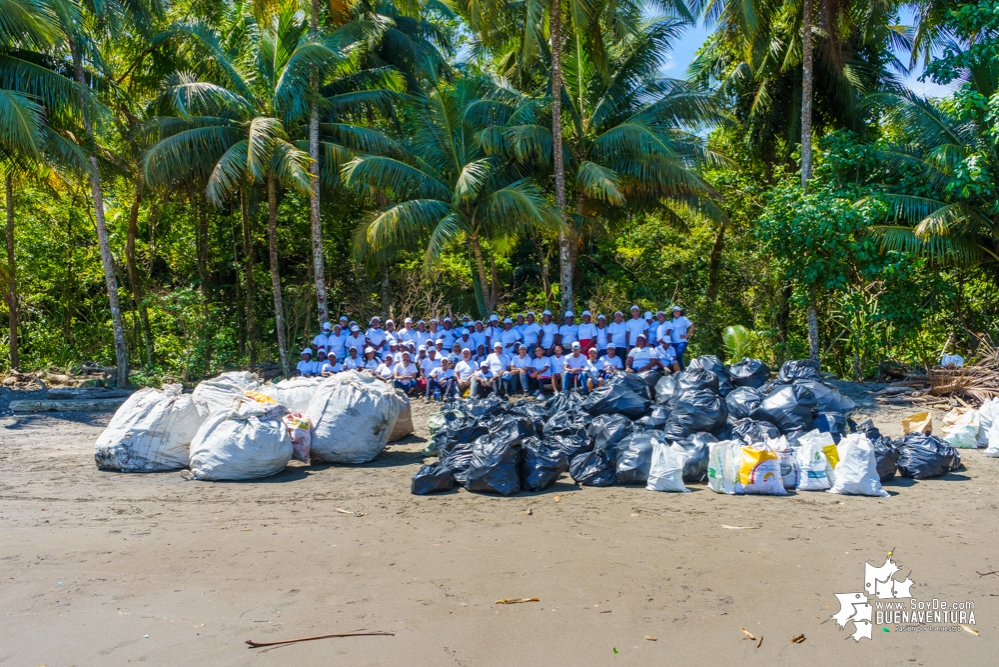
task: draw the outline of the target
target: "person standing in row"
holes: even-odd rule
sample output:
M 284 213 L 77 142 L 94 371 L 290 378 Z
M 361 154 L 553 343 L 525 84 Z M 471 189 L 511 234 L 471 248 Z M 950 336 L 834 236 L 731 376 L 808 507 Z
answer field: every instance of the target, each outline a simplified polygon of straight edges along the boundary
M 574 314 L 572 310 L 565 312 L 564 319 L 564 324 L 559 327 L 559 335 L 558 344 L 564 349 L 571 349 L 572 344 L 578 341 L 578 328 L 574 322 Z
M 626 323 L 626 332 L 625 347 L 629 350 L 633 349 L 637 344 L 637 337 L 640 333 L 646 335 L 647 325 L 645 321 L 641 317 L 640 310 L 637 305 L 633 305 L 630 310 L 631 318 Z
M 681 371 L 685 368 L 683 359 L 683 355 L 687 347 L 690 335 L 694 332 L 695 326 L 683 313 L 679 306 L 674 305 L 672 309 L 673 320 L 668 323 L 671 325 L 670 332 L 672 347 L 675 349 L 678 366 Z
M 540 327 L 539 345 L 544 349 L 546 357 L 553 353 L 559 328 L 557 324 L 552 319 L 552 313 L 548 310 L 544 310 L 542 316 L 542 323 Z
M 522 331 L 522 343 L 528 347 L 528 356 L 531 352 L 539 343 L 539 338 L 541 331 L 541 327 L 535 320 L 535 312 L 529 311 L 526 317 L 526 323 Z
M 602 313 L 597 316 L 597 322 L 595 328 L 595 346 L 599 359 L 605 356 L 609 347 L 610 337 L 606 319 Z
M 597 326 L 592 322 L 590 310 L 584 310 L 582 313 L 583 322 L 577 327 L 577 334 L 581 349 L 581 353 L 588 358 L 590 349 L 596 346 L 596 336 Z
M 614 321 L 608 325 L 608 333 L 610 337 L 609 347 L 614 347 L 619 358 L 624 359 L 628 351 L 627 342 L 627 327 L 623 319 L 623 313 L 617 310 L 614 314 Z

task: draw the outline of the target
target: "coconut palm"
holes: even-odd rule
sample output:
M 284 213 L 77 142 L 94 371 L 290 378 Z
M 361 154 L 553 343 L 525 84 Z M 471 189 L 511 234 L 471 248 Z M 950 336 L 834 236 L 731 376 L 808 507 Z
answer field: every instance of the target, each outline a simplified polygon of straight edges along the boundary
M 427 270 L 449 244 L 463 242 L 475 267 L 476 278 L 484 293 L 484 316 L 494 309 L 499 296 L 486 270 L 484 242 L 540 230 L 559 230 L 561 226 L 530 179 L 504 156 L 488 153 L 483 144 L 489 126 L 477 121 L 474 110 L 478 101 L 497 92 L 484 78 L 460 77 L 453 83 L 439 83 L 419 105 L 414 135 L 406 153 L 395 156 L 365 156 L 356 158 L 343 169 L 344 182 L 385 198 L 389 203 L 377 210 L 359 229 L 359 246 L 378 252 L 393 246 L 424 250 Z

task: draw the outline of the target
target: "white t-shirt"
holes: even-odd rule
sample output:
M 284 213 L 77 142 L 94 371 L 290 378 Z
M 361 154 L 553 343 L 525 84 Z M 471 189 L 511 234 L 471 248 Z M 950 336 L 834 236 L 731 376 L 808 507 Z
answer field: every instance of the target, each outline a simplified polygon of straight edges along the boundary
M 640 371 L 650 364 L 655 351 L 647 346 L 643 348 L 634 347 L 630 352 L 628 356 L 632 358 L 632 363 L 631 368 L 636 371 Z
M 463 337 L 459 337 L 455 340 L 461 346 L 461 350 L 467 348 L 474 352 L 476 348 L 476 344 L 473 338 L 470 335 L 466 341 Z
M 552 355 L 549 359 L 550 371 L 554 374 L 561 374 L 563 371 L 566 358 L 564 354 L 561 356 Z
M 375 371 L 381 363 L 377 358 L 369 360 L 365 360 L 363 364 L 363 368 L 370 370 Z
M 375 370 L 375 374 L 379 377 L 383 379 L 391 379 L 393 376 L 393 369 L 385 363 L 381 363 Z
M 418 348 L 425 348 L 426 342 L 431 339 L 429 332 L 425 331 L 414 330 L 413 335 L 412 341 L 416 344 Z
M 330 365 L 329 361 L 324 361 L 321 365 L 320 370 L 320 374 L 325 373 L 337 373 L 342 372 L 343 368 L 342 364 L 338 363 Z
M 607 328 L 610 338 L 610 346 L 617 347 L 625 347 L 626 343 L 625 337 L 627 330 L 626 324 L 623 322 L 619 323 L 615 321 L 609 324 Z
M 562 357 L 565 359 L 564 366 L 571 370 L 586 368 L 585 367 L 589 361 L 587 357 L 580 353 L 579 356 L 572 354 Z
M 397 339 L 403 341 L 407 342 L 415 341 L 415 337 L 416 330 L 411 328 L 407 329 L 404 324 L 404 329 L 397 332 Z
M 511 361 L 511 366 L 521 370 L 529 370 L 533 367 L 532 358 L 526 355 L 522 357 L 520 355 L 514 356 Z
M 582 341 L 591 340 L 595 338 L 597 329 L 596 325 L 592 323 L 584 323 L 578 325 L 577 335 L 579 340 Z
M 560 332 L 558 325 L 553 322 L 549 323 L 540 325 L 541 337 L 540 344 L 543 348 L 547 349 L 551 348 L 554 343 L 554 335 Z
M 500 336 L 500 341 L 503 345 L 503 350 L 505 354 L 510 355 L 514 352 L 514 345 L 521 340 L 520 334 L 516 329 L 511 327 L 509 330 L 503 330 Z
M 345 347 L 347 336 L 341 332 L 339 335 L 331 334 L 328 338 L 328 348 L 327 353 L 332 352 L 338 359 L 342 359 L 345 355 Z
M 525 324 L 522 330 L 523 339 L 523 343 L 529 346 L 533 346 L 537 345 L 539 335 L 541 331 L 541 326 L 536 322 Z
M 485 362 L 489 364 L 490 371 L 495 374 L 498 374 L 505 371 L 509 368 L 511 362 L 510 357 L 506 354 L 497 355 L 495 352 L 486 357 Z
M 628 341 L 628 346 L 633 347 L 636 345 L 638 335 L 642 334 L 647 336 L 647 324 L 645 320 L 641 318 L 627 320 L 625 323 L 626 330 L 629 334 Z
M 454 369 L 450 368 L 444 370 L 439 366 L 433 369 L 428 376 L 430 378 L 442 382 L 455 376 Z
M 305 376 L 309 376 L 315 374 L 314 362 L 302 359 L 297 363 L 296 368 L 300 375 Z
M 658 326 L 656 331 L 657 341 L 671 340 L 670 332 L 674 326 L 670 320 L 667 320 Z
M 426 377 L 430 377 L 433 370 L 440 367 L 440 358 L 431 359 L 428 357 L 421 361 L 420 367 Z
M 371 344 L 371 346 L 377 349 L 382 346 L 386 339 L 386 333 L 384 329 L 371 327 L 365 332 L 365 336 Z
M 596 343 L 598 350 L 606 350 L 608 346 L 609 332 L 606 326 L 602 327 L 597 326 L 595 329 L 595 333 Z
M 459 380 L 466 381 L 470 378 L 475 370 L 471 362 L 467 362 L 462 360 L 455 365 L 454 371 Z
M 344 360 L 343 365 L 346 370 L 354 370 L 364 368 L 364 360 L 359 356 L 355 358 L 348 357 Z
M 559 333 L 561 337 L 560 345 L 563 346 L 564 350 L 570 346 L 572 342 L 576 342 L 578 339 L 578 326 L 574 324 L 570 325 L 564 324 L 559 327 Z
M 685 342 L 685 340 L 682 336 L 686 335 L 692 323 L 685 315 L 678 318 L 674 318 L 670 323 L 672 325 L 671 342 L 676 343 Z
M 328 349 L 330 343 L 329 342 L 332 335 L 332 331 L 329 335 L 322 333 L 317 334 L 313 339 L 312 345 L 319 349 Z
M 606 355 L 598 360 L 602 365 L 600 369 L 605 370 L 615 369 L 619 370 L 623 369 L 623 362 L 621 358 L 617 356 L 611 357 Z
M 675 350 L 670 344 L 665 347 L 661 345 L 655 348 L 655 351 L 661 363 L 667 367 L 671 367 L 676 360 Z
M 485 327 L 485 332 L 488 338 L 487 345 L 487 349 L 491 348 L 491 345 L 500 339 L 499 337 L 502 331 L 500 327 L 493 326 Z
M 539 357 L 541 358 L 535 357 L 532 361 L 532 369 L 537 372 L 541 372 L 543 376 L 551 376 L 550 358 L 546 356 Z
M 416 365 L 411 362 L 407 365 L 402 362 L 396 363 L 393 370 L 395 374 L 409 376 L 414 379 L 418 374 Z
M 345 342 L 345 349 L 348 353 L 351 347 L 356 347 L 360 357 L 366 346 L 365 338 L 359 331 L 356 336 L 352 334 L 347 336 Z
M 481 344 L 484 348 L 487 344 L 487 335 L 485 331 L 480 332 L 478 331 L 474 331 L 469 335 L 474 344 L 470 349 L 476 350 Z
M 457 331 L 453 327 L 449 329 L 443 329 L 438 333 L 438 338 L 443 340 L 445 350 L 446 349 L 450 349 L 455 341 L 458 337 Z

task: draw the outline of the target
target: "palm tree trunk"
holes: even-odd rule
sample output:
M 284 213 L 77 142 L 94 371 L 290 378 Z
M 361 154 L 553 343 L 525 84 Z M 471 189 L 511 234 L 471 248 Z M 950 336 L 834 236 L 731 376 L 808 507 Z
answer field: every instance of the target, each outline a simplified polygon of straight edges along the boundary
M 487 314 L 492 313 L 495 306 L 494 296 L 492 292 L 490 281 L 486 269 L 481 245 L 478 236 L 473 234 L 469 236 L 469 242 L 472 248 L 480 283 L 483 291 Z
M 802 189 L 805 190 L 812 174 L 812 114 L 814 73 L 813 68 L 812 25 L 812 0 L 804 0 L 802 27 L 802 95 L 801 118 L 801 179 Z
M 276 233 L 277 215 L 276 186 L 276 178 L 269 174 L 267 182 L 268 214 L 268 245 L 271 276 L 275 313 L 275 325 L 278 343 L 280 363 L 285 375 L 290 376 L 291 371 L 289 366 L 286 345 L 286 337 L 281 290 Z
M 247 192 L 243 190 L 240 196 L 241 208 L 245 283 L 247 340 L 249 359 L 251 367 L 256 364 L 257 340 L 257 323 L 254 306 L 255 294 L 255 258 L 252 245 L 251 223 L 248 212 Z
M 720 266 L 721 258 L 724 247 L 725 224 L 721 224 L 717 230 L 712 248 L 709 255 L 708 282 L 706 297 L 709 312 L 713 311 L 713 307 L 716 301 L 719 287 Z
M 388 264 L 386 263 L 380 267 L 380 287 L 381 309 L 383 318 L 391 318 L 390 307 L 391 309 L 390 288 L 390 274 Z
M 144 302 L 145 294 L 135 257 L 135 245 L 137 234 L 137 223 L 142 196 L 142 186 L 140 182 L 136 187 L 136 193 L 130 210 L 125 251 L 126 255 L 127 269 L 133 300 L 139 312 L 141 333 L 144 343 L 146 362 L 147 367 L 152 366 L 154 353 L 152 337 L 147 308 Z
M 197 195 L 196 217 L 198 226 L 197 231 L 198 246 L 197 251 L 197 262 L 201 293 L 207 302 L 210 297 L 209 284 L 210 280 L 208 264 L 208 245 L 209 241 L 208 218 L 208 205 L 204 189 L 197 188 Z
M 19 371 L 18 332 L 18 326 L 19 316 L 17 294 L 16 268 L 14 246 L 14 207 L 13 198 L 12 175 L 7 173 L 5 180 L 6 225 L 6 240 L 7 262 L 9 274 L 9 282 L 7 292 L 7 303 L 9 311 L 9 343 L 11 366 L 12 370 Z
M 559 216 L 564 220 L 565 216 L 566 199 L 565 178 L 562 145 L 561 110 L 561 94 L 563 87 L 561 63 L 561 9 L 560 0 L 552 0 L 550 11 L 550 31 L 552 54 L 551 86 L 552 90 L 552 123 L 553 155 L 556 201 Z M 567 230 L 559 235 L 561 299 L 563 310 L 572 309 L 573 300 L 573 263 L 571 258 L 572 230 Z
M 89 157 L 91 193 L 92 197 L 100 252 L 112 319 L 117 371 L 116 384 L 117 388 L 126 388 L 129 384 L 127 348 L 117 283 L 106 224 L 101 179 L 96 158 L 93 154 Z M 77 84 L 83 89 L 86 85 L 82 63 L 82 55 L 75 39 L 69 39 L 74 66 L 74 77 Z M 88 116 L 85 112 L 82 116 L 85 131 L 90 144 L 94 143 L 93 126 Z
M 819 330 L 815 291 L 813 288 L 810 293 L 807 314 L 809 353 L 810 358 L 814 361 L 818 362 L 820 353 L 819 348 Z
M 319 112 L 317 103 L 313 102 L 310 109 L 309 132 L 309 154 L 311 159 L 310 172 L 312 179 L 312 191 L 310 195 L 310 217 L 315 285 L 319 320 L 320 324 L 329 320 L 325 280 L 322 232 L 320 210 L 319 157 Z M 314 34 L 318 32 L 319 0 L 312 0 L 311 28 Z M 318 91 L 319 83 L 319 71 L 317 66 L 312 65 L 311 84 L 313 91 Z

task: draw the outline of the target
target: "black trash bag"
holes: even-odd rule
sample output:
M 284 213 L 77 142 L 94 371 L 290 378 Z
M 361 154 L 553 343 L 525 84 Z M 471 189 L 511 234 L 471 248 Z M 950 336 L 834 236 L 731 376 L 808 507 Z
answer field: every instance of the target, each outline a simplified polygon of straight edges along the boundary
M 444 462 L 453 449 L 460 445 L 470 445 L 478 438 L 488 434 L 488 428 L 477 420 L 466 420 L 452 422 L 454 426 L 447 426 L 433 436 L 440 462 Z
M 843 435 L 847 435 L 850 432 L 847 418 L 843 414 L 836 412 L 821 412 L 813 418 L 812 425 L 812 430 L 817 429 L 821 432 L 827 432 L 832 435 L 834 442 L 838 444 Z
M 783 432 L 801 429 L 810 427 L 816 403 L 815 398 L 810 389 L 800 384 L 796 384 L 781 388 L 768 394 L 761 404 L 750 415 L 752 419 L 768 421 L 774 424 Z
M 747 442 L 750 444 L 759 443 L 765 443 L 767 438 L 774 439 L 779 438 L 781 434 L 777 427 L 771 423 L 766 421 L 759 421 L 749 418 L 737 420 L 731 427 L 731 438 Z
M 618 443 L 615 459 L 616 464 L 615 475 L 617 482 L 621 484 L 643 484 L 647 483 L 652 461 L 653 442 L 661 442 L 663 438 L 661 432 L 637 431 Z
M 881 481 L 888 481 L 895 477 L 898 465 L 897 464 L 900 453 L 895 443 L 890 437 L 882 435 L 878 428 L 874 426 L 872 421 L 868 419 L 855 427 L 856 432 L 864 434 L 870 440 L 874 446 L 878 473 Z
M 575 409 L 579 409 L 585 398 L 576 392 L 572 392 L 562 391 L 555 395 L 546 402 L 544 407 L 549 417 L 553 416 L 557 413 L 567 410 Z
M 910 433 L 895 441 L 896 445 L 900 451 L 897 461 L 899 474 L 904 478 L 923 479 L 941 476 L 952 471 L 959 470 L 962 466 L 959 452 L 943 440 L 935 436 L 918 433 Z
M 726 427 L 727 411 L 725 401 L 714 392 L 707 390 L 686 392 L 677 401 L 669 418 L 663 429 L 667 437 L 672 440 L 679 440 L 697 432 L 706 432 L 719 433 Z
M 536 433 L 541 433 L 549 416 L 544 406 L 532 401 L 520 400 L 510 409 L 509 414 L 525 417 L 534 423 Z
M 522 440 L 535 435 L 535 427 L 532 421 L 524 417 L 512 415 L 503 415 L 495 418 L 489 424 L 489 437 L 495 442 L 502 442 L 511 446 L 520 446 Z
M 634 424 L 636 428 L 646 430 L 662 430 L 669 418 L 671 411 L 667 406 L 658 405 L 654 405 L 651 409 L 650 413 L 636 420 Z
M 478 399 L 470 399 L 465 402 L 464 411 L 470 415 L 475 417 L 490 416 L 501 414 L 507 410 L 509 405 L 505 398 L 501 398 L 493 394 L 484 398 Z
M 717 356 L 711 355 L 703 355 L 694 359 L 688 363 L 686 371 L 697 370 L 701 369 L 711 371 L 716 375 L 718 384 L 718 393 L 723 397 L 727 395 L 734 387 L 728 372 L 721 360 Z
M 676 381 L 674 375 L 664 375 L 657 383 L 654 390 L 656 404 L 664 405 L 670 402 L 675 392 L 676 386 Z
M 411 493 L 417 495 L 426 495 L 432 493 L 449 491 L 457 487 L 457 481 L 451 470 L 439 463 L 435 463 L 422 466 L 413 476 L 411 486 Z
M 645 396 L 630 389 L 621 382 L 600 387 L 591 392 L 583 405 L 583 409 L 592 415 L 612 414 L 623 415 L 633 419 L 641 416 L 649 410 L 650 400 Z M 646 394 L 649 386 L 645 385 Z M 625 375 L 617 373 L 613 375 Z
M 544 442 L 559 449 L 565 455 L 567 460 L 570 461 L 580 454 L 586 452 L 593 451 L 594 447 L 592 442 L 584 435 L 555 435 L 553 436 L 545 436 Z
M 623 372 L 614 372 L 605 382 L 604 387 L 615 387 L 620 386 L 638 394 L 645 399 L 651 400 L 652 396 L 651 389 L 646 381 L 639 374 Z
M 700 482 L 706 480 L 709 460 L 709 448 L 711 443 L 718 442 L 717 438 L 708 433 L 697 433 L 676 442 L 685 450 L 687 455 L 683 466 L 682 477 L 684 482 Z
M 521 448 L 485 437 L 478 440 L 473 448 L 471 461 L 466 475 L 465 488 L 470 491 L 496 493 L 507 496 L 517 493 L 520 489 L 519 468 L 522 455 Z
M 748 418 L 756 408 L 758 408 L 765 396 L 756 389 L 744 386 L 736 388 L 725 397 L 729 418 L 740 419 Z
M 561 473 L 569 469 L 569 460 L 563 451 L 555 444 L 550 441 L 542 441 L 536 437 L 528 437 L 523 440 L 522 445 L 523 456 L 520 464 L 521 486 L 525 491 L 541 491 L 553 485 L 558 479 Z
M 615 463 L 613 451 L 609 450 L 594 451 L 582 453 L 573 458 L 570 464 L 569 472 L 574 481 L 584 486 L 595 486 L 600 487 L 611 486 L 616 483 Z
M 546 437 L 556 435 L 585 435 L 588 427 L 592 419 L 589 414 L 577 408 L 573 408 L 560 411 L 556 413 L 546 422 L 543 433 Z
M 822 382 L 814 380 L 802 380 L 793 382 L 797 385 L 804 386 L 811 390 L 816 400 L 816 411 L 821 412 L 836 412 L 848 417 L 857 409 L 856 403 L 848 397 L 842 394 L 835 388 Z
M 636 373 L 636 375 L 644 380 L 648 386 L 649 396 L 650 400 L 655 400 L 656 396 L 656 387 L 663 374 L 661 370 L 657 368 L 650 368 Z
M 674 397 L 678 398 L 689 391 L 699 391 L 708 390 L 718 394 L 718 377 L 714 372 L 704 369 L 688 369 L 675 376 L 676 383 L 676 387 L 674 391 Z
M 588 429 L 588 435 L 590 443 L 594 449 L 612 449 L 624 438 L 634 432 L 634 426 L 628 418 L 622 415 L 598 415 L 591 423 Z
M 821 381 L 818 363 L 810 359 L 789 360 L 782 365 L 776 379 L 779 383 L 791 383 L 796 380 L 810 380 Z
M 744 358 L 739 362 L 727 368 L 733 385 L 756 388 L 762 387 L 770 378 L 771 370 L 765 363 L 758 359 L 750 358 Z
M 466 481 L 466 475 L 472 460 L 474 450 L 477 443 L 488 440 L 488 435 L 482 435 L 473 442 L 466 442 L 458 443 L 439 459 L 439 462 L 450 470 L 454 475 L 457 481 L 463 485 Z

